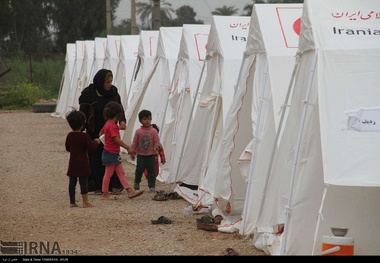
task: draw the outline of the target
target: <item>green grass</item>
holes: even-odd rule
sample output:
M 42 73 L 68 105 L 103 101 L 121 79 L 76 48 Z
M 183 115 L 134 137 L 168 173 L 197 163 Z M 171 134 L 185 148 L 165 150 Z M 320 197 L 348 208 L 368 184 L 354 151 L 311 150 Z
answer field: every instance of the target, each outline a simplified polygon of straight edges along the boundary
M 9 67 L 11 68 L 11 71 L 0 77 L 0 110 L 31 109 L 33 104 L 41 100 L 48 100 L 57 99 L 60 87 L 65 64 L 64 56 L 54 56 L 54 57 L 37 60 L 16 56 L 10 58 L 2 57 L 3 62 Z

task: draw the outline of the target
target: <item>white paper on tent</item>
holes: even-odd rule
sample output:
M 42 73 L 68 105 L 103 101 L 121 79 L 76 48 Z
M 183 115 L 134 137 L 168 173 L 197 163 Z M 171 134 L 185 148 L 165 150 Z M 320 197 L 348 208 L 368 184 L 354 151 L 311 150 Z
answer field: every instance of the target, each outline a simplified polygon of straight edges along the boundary
M 375 107 L 377 108 L 362 108 L 344 112 L 346 113 L 348 117 L 347 123 L 347 127 L 350 131 L 351 130 L 366 132 L 376 132 L 380 131 L 380 107 Z

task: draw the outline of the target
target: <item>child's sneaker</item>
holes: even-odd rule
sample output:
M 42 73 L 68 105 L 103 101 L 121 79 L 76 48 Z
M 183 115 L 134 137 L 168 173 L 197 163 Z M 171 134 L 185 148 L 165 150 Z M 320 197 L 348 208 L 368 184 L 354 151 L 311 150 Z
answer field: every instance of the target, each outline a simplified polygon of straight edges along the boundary
M 149 190 L 150 193 L 155 193 L 156 191 L 157 190 L 153 187 L 150 187 Z
M 135 190 L 139 190 L 140 188 L 140 187 L 139 183 L 134 183 L 134 188 Z

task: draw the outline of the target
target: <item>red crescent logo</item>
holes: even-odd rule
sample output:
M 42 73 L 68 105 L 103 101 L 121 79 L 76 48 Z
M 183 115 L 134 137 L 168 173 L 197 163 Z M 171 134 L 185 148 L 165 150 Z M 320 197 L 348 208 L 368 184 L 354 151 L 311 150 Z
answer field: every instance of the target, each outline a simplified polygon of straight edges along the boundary
M 293 29 L 297 35 L 300 35 L 301 23 L 301 18 L 298 18 L 293 24 Z

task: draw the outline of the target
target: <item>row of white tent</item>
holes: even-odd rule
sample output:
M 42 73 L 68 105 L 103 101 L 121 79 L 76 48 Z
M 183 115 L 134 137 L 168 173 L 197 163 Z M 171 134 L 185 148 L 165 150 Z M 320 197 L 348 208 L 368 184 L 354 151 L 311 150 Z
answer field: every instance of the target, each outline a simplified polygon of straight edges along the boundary
M 75 107 L 81 90 L 90 83 L 95 72 L 102 67 L 114 71 L 114 83 L 121 95 L 127 119 L 127 129 L 122 134 L 123 140 L 130 144 L 135 130 L 140 126 L 136 115 L 143 108 L 152 110 L 153 122 L 160 126 L 160 136 L 167 158 L 167 164 L 161 165 L 158 180 L 173 185 L 173 189 L 191 204 L 212 207 L 212 213 L 223 215 L 223 221 L 217 229 L 222 232 L 238 232 L 244 236 L 254 237 L 251 245 L 272 255 L 318 255 L 322 253 L 323 236 L 331 236 L 330 227 L 347 227 L 355 242 L 355 254 L 375 255 L 380 253 L 380 231 L 376 225 L 380 216 L 380 193 L 380 132 L 380 0 L 305 0 L 303 4 L 254 4 L 251 17 L 231 16 L 214 16 L 211 25 L 184 25 L 180 27 L 161 27 L 159 31 L 142 31 L 139 36 L 109 36 L 67 45 L 66 66 L 56 111 L 53 116 L 64 117 L 70 106 Z
M 123 103 L 126 103 L 127 87 L 126 80 L 130 81 L 133 72 L 138 50 L 140 36 L 134 35 L 124 35 L 120 36 L 110 35 L 105 38 L 98 37 L 93 40 L 76 41 L 75 43 L 68 43 L 66 46 L 66 62 L 62 79 L 56 110 L 52 115 L 56 117 L 60 117 L 65 118 L 67 112 L 73 107 L 78 109 L 78 99 L 81 91 L 91 83 L 94 76 L 99 69 L 106 68 L 112 70 L 114 77 L 114 84 L 124 88 L 119 88 L 119 93 L 124 99 Z M 158 37 L 158 32 L 154 31 L 155 37 Z

